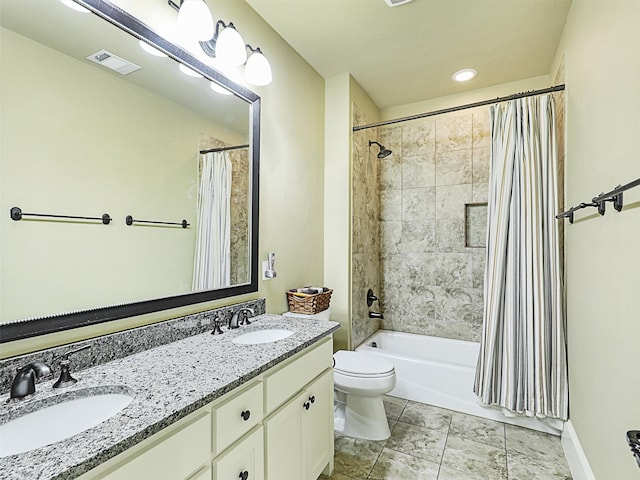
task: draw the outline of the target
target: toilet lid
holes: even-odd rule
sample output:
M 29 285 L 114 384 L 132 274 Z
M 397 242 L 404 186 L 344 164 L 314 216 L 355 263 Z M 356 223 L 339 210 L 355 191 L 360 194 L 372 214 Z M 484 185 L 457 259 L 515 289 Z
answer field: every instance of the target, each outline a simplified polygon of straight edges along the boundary
M 394 371 L 394 365 L 389 361 L 376 356 L 361 352 L 338 350 L 333 356 L 335 361 L 334 370 L 350 375 L 366 376 L 381 375 L 388 374 Z

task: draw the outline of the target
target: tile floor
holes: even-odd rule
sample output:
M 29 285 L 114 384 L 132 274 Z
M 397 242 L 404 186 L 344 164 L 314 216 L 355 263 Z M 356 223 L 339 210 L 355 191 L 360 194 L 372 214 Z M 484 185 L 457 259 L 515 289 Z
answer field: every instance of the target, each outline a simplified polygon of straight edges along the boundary
M 335 434 L 335 468 L 331 477 L 321 476 L 323 480 L 551 480 L 572 480 L 571 474 L 564 456 L 559 437 L 428 405 L 387 396 L 384 401 L 392 433 L 388 440 L 379 442 L 356 439 Z

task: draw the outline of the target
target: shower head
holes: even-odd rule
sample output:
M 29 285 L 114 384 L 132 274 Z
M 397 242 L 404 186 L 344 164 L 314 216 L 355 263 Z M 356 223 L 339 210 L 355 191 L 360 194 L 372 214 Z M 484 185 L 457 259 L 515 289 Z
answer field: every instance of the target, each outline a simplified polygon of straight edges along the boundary
M 370 147 L 373 143 L 379 146 L 379 153 L 377 154 L 377 158 L 384 158 L 388 156 L 393 152 L 376 141 L 369 141 L 369 145 Z

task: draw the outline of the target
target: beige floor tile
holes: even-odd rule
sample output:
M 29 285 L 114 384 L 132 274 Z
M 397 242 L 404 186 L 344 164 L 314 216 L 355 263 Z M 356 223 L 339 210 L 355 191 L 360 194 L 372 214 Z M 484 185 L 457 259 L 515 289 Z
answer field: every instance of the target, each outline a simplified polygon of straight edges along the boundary
M 509 480 L 528 480 L 532 479 L 539 480 L 571 480 L 572 476 L 565 458 L 559 459 L 549 456 L 527 455 L 517 452 L 507 452 L 507 464 Z
M 458 412 L 454 412 L 451 423 L 449 434 L 465 439 L 499 448 L 505 448 L 505 426 L 503 423 L 487 419 Z
M 564 460 L 564 453 L 561 444 L 560 437 L 533 430 L 512 425 L 505 425 L 506 439 L 506 448 L 508 452 L 515 451 L 527 455 L 534 455 L 547 457 L 551 457 L 557 460 Z
M 340 435 L 335 435 L 335 442 L 334 469 L 334 475 L 342 475 L 350 478 L 359 479 L 366 479 L 373 467 L 378 457 L 382 450 L 383 446 L 379 443 Z
M 398 419 L 401 415 L 404 409 L 408 402 L 407 400 L 387 395 L 383 397 L 383 401 L 386 413 L 386 415 L 390 418 Z
M 399 419 L 400 422 L 408 423 L 414 425 L 426 427 L 442 432 L 447 432 L 450 426 L 452 415 L 451 411 L 437 407 L 414 402 L 409 402 L 404 409 L 402 414 Z
M 441 460 L 446 440 L 446 433 L 441 432 L 428 428 L 404 423 L 399 421 L 396 425 L 386 445 L 387 448 L 424 459 L 438 464 Z
M 378 459 L 368 479 L 371 480 L 436 480 L 438 474 L 439 464 L 399 452 L 385 448 Z
M 476 474 L 469 472 L 465 472 L 457 470 L 441 465 L 439 472 L 438 480 L 491 480 L 486 478 L 480 474 Z
M 498 448 L 449 435 L 446 444 L 442 461 L 443 466 L 478 476 L 482 476 L 485 480 L 494 479 L 507 480 L 506 459 L 506 451 L 502 448 Z

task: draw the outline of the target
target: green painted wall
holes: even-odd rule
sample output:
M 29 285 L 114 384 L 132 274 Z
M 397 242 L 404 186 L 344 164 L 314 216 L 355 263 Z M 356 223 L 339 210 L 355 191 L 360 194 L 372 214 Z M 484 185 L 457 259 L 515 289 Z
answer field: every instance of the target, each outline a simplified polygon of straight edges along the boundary
M 566 223 L 565 242 L 570 396 L 570 417 L 595 476 L 603 480 L 629 480 L 639 478 L 640 472 L 625 442 L 625 431 L 640 428 L 640 385 L 637 360 L 640 335 L 640 188 L 624 193 L 625 207 L 619 214 L 608 204 L 606 216 L 601 217 L 591 209 L 579 212 L 573 225 Z M 593 196 L 640 177 L 640 154 L 639 131 L 640 92 L 638 81 L 640 77 L 640 32 L 636 26 L 640 15 L 640 3 L 635 0 L 612 0 L 602 1 L 574 0 L 557 54 L 556 65 L 564 58 L 567 89 L 566 132 L 566 206 L 590 201 Z

